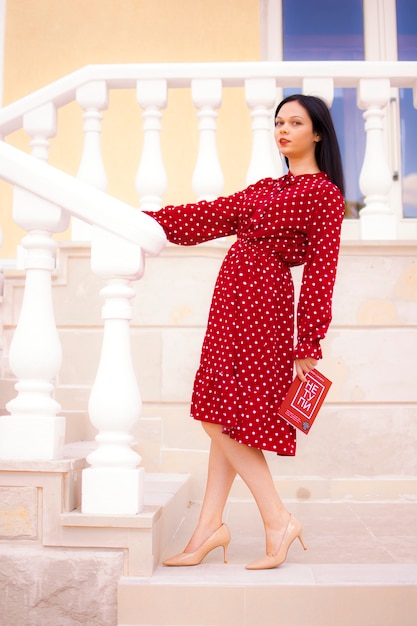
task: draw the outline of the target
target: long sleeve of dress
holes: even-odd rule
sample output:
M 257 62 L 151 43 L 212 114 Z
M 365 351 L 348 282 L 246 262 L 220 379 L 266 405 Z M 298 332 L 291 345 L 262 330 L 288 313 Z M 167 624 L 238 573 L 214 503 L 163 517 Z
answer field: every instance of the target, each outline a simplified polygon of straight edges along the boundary
M 304 358 L 311 357 L 317 359 L 322 358 L 320 342 L 325 336 L 332 318 L 332 297 L 335 280 L 340 242 L 341 227 L 344 214 L 344 203 L 342 197 L 336 188 L 330 186 L 320 198 L 314 210 L 308 229 L 308 244 L 297 311 L 297 343 L 294 354 L 294 358 Z
M 237 233 L 238 221 L 238 209 L 244 202 L 245 190 L 226 197 L 221 197 L 211 201 L 204 201 L 176 206 L 169 205 L 155 212 L 145 212 L 154 218 L 162 226 L 169 241 L 179 245 L 194 245 L 217 238 L 231 235 Z

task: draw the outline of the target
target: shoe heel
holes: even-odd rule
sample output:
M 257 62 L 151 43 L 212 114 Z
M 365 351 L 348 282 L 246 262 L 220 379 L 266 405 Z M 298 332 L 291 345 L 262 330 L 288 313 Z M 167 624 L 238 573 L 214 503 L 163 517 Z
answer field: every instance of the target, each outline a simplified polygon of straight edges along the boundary
M 225 564 L 228 563 L 228 548 L 229 544 L 228 543 L 223 545 L 224 555 L 224 562 Z
M 301 534 L 300 533 L 297 537 L 302 546 L 305 551 L 308 549 L 304 542 Z

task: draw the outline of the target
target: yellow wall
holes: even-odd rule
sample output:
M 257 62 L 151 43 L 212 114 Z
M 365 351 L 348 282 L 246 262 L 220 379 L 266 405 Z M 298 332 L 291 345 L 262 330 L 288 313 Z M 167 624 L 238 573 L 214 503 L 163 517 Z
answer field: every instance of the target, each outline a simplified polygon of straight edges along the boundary
M 259 0 L 7 0 L 4 87 L 4 105 L 8 104 L 57 79 L 88 64 L 108 63 L 241 61 L 259 61 Z M 109 108 L 104 113 L 102 138 L 104 159 L 109 179 L 108 192 L 133 205 L 139 204 L 133 183 L 141 154 L 141 111 L 133 92 L 112 91 Z M 170 94 L 168 107 L 164 112 L 161 135 L 163 156 L 168 170 L 169 186 L 164 203 L 192 201 L 191 178 L 196 158 L 198 137 L 196 111 L 192 104 L 189 90 L 176 90 Z M 244 186 L 251 137 L 250 120 L 242 92 L 226 88 L 218 120 L 218 144 L 221 163 L 226 172 L 225 194 Z M 57 137 L 51 140 L 50 163 L 71 174 L 76 174 L 80 160 L 82 141 L 82 121 L 79 105 L 71 104 L 59 110 Z M 13 257 L 22 233 L 11 221 L 11 190 L 3 182 L 0 186 L 1 224 L 5 235 L 0 257 Z M 25 151 L 30 151 L 26 134 L 20 131 L 5 139 Z

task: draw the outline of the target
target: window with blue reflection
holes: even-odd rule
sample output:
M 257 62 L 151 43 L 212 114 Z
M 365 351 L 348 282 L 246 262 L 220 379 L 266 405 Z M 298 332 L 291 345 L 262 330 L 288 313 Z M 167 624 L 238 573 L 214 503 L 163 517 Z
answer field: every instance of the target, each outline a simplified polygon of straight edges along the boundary
M 403 209 L 405 217 L 417 217 L 417 113 L 413 105 L 413 94 L 412 89 L 400 89 L 400 96 L 401 142 L 401 150 L 403 185 Z M 417 5 L 416 0 L 397 0 L 396 4 L 397 20 L 397 32 L 398 60 L 405 61 L 417 61 Z
M 331 0 L 283 0 L 283 9 L 284 60 L 364 60 L 364 46 L 362 0 L 349 0 L 349 2 L 337 2 Z
M 287 61 L 292 60 L 302 61 L 335 60 L 364 60 L 364 44 L 362 0 L 349 0 L 349 2 L 337 2 L 330 0 L 283 0 L 283 59 Z M 346 187 L 346 197 L 349 217 L 356 217 L 359 208 L 363 203 L 363 198 L 358 182 L 365 151 L 365 134 L 362 113 L 356 106 L 356 89 L 336 89 L 331 111 L 339 141 L 342 154 Z M 296 92 L 298 90 L 285 90 L 285 95 Z

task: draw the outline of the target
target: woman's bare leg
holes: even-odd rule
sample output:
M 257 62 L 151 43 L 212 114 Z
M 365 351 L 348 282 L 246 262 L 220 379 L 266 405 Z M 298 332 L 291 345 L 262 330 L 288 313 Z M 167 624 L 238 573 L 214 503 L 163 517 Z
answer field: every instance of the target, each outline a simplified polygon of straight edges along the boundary
M 207 480 L 206 488 L 198 523 L 194 532 L 190 540 L 185 549 L 185 552 L 193 552 L 199 548 L 222 524 L 222 518 L 224 509 L 231 487 L 236 476 L 236 472 L 231 465 L 216 441 L 212 438 L 210 449 Z
M 276 490 L 270 470 L 262 451 L 239 443 L 222 433 L 222 427 L 216 424 L 204 423 L 204 428 L 211 438 L 214 453 L 209 464 L 213 466 L 209 472 L 209 477 L 202 512 L 202 519 L 208 519 L 213 518 L 213 531 L 221 525 L 220 511 L 222 512 L 235 475 L 239 474 L 250 490 L 254 497 L 259 509 L 265 528 L 267 554 L 275 554 L 279 548 L 289 520 L 289 514 L 282 502 Z

